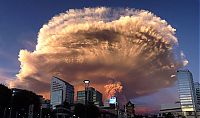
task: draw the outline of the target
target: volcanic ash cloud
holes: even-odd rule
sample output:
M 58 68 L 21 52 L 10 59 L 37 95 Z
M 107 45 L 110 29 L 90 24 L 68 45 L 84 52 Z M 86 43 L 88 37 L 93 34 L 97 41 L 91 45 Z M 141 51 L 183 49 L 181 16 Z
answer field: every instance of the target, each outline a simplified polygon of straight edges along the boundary
M 54 17 L 40 29 L 38 36 L 38 40 L 35 51 L 31 52 L 22 49 L 19 54 L 19 60 L 21 63 L 21 69 L 17 75 L 18 79 L 10 84 L 14 86 L 26 88 L 39 93 L 44 93 L 49 91 L 49 84 L 52 76 L 57 76 L 75 85 L 76 89 L 80 89 L 83 79 L 89 79 L 94 87 L 95 87 L 106 95 L 104 91 L 113 91 L 111 90 L 105 90 L 105 88 L 113 88 L 109 86 L 105 87 L 110 80 L 114 80 L 116 84 L 118 81 L 122 87 L 120 89 L 127 98 L 131 98 L 150 94 L 157 91 L 162 88 L 168 87 L 174 83 L 175 79 L 170 77 L 180 67 L 184 66 L 186 61 L 185 58 L 181 57 L 181 53 L 177 54 L 174 48 L 178 45 L 177 39 L 175 36 L 175 30 L 164 20 L 145 10 L 127 9 L 120 8 L 116 9 L 102 7 L 98 8 L 71 9 Z

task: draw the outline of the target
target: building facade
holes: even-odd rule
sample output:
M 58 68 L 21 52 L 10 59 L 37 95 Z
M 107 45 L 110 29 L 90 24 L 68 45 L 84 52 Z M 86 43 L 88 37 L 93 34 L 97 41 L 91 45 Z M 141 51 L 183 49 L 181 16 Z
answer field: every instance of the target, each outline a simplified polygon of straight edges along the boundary
M 197 82 L 194 83 L 195 93 L 197 102 L 197 106 L 199 112 L 200 110 L 200 84 Z
M 51 102 L 51 106 L 52 104 L 53 109 L 55 109 L 55 106 L 63 104 L 65 102 L 70 103 L 68 104 L 73 104 L 74 102 L 74 86 L 73 86 L 70 84 L 57 77 L 53 77 L 51 81 L 51 96 L 50 94 L 51 98 L 50 96 Z
M 164 114 L 168 114 L 169 113 L 173 114 L 176 118 L 183 116 L 182 109 L 181 111 L 181 106 L 179 102 L 172 104 L 161 104 L 160 112 L 159 117 L 164 117 Z
M 97 106 L 102 106 L 103 105 L 102 100 L 102 94 L 98 91 L 93 88 L 94 87 L 89 87 L 88 90 L 88 102 L 93 103 Z M 86 100 L 85 96 L 86 98 L 85 92 L 86 94 L 85 90 L 81 91 L 77 91 L 77 103 L 80 103 L 85 104 L 85 98 Z
M 194 87 L 192 73 L 188 70 L 178 70 L 176 76 L 178 80 L 178 87 L 179 97 L 180 101 L 181 109 L 184 115 L 186 116 L 187 114 L 195 116 L 196 112 L 196 100 Z

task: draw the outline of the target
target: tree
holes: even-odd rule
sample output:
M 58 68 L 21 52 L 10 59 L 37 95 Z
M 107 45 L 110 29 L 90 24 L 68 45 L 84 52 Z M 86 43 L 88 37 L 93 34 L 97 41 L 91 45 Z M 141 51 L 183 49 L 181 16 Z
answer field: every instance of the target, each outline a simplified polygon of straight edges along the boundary
M 6 110 L 10 107 L 12 107 L 12 112 L 17 113 L 26 113 L 27 116 L 28 112 L 29 105 L 34 105 L 34 112 L 39 113 L 40 107 L 40 100 L 39 96 L 34 93 L 30 91 L 19 89 L 10 89 L 6 86 L 2 84 L 0 84 L 0 117 L 7 114 L 8 116 L 8 110 Z
M 70 109 L 71 105 L 65 100 L 63 103 L 64 108 L 69 109 Z
M 86 113 L 85 109 L 86 111 L 85 106 L 86 105 L 79 103 L 75 105 L 74 112 L 75 115 L 80 118 L 85 118 L 86 114 Z
M 101 115 L 100 114 L 99 108 L 92 104 L 88 104 L 90 105 L 87 105 L 86 109 L 87 107 L 86 111 L 87 109 L 86 113 L 87 111 L 87 118 L 97 118 Z
M 2 84 L 0 84 L 0 118 L 2 116 L 3 117 L 6 113 L 6 107 L 10 104 L 11 96 L 11 90 L 6 86 Z
M 170 111 L 168 114 L 167 112 L 166 118 L 175 118 L 175 117 Z
M 0 106 L 3 108 L 7 107 L 7 105 L 9 105 L 11 98 L 11 90 L 6 86 L 2 84 L 0 84 Z
M 88 106 L 79 103 L 75 105 L 74 114 L 79 117 L 82 118 L 97 118 L 101 115 L 100 114 L 99 108 L 92 104 L 86 105 Z
M 34 93 L 30 91 L 19 89 L 11 89 L 16 92 L 12 93 L 14 94 L 12 100 L 12 106 L 15 111 L 20 112 L 24 112 L 28 113 L 29 107 L 31 105 L 35 106 L 33 107 L 34 109 L 34 115 L 35 115 L 40 112 L 40 100 L 39 96 Z

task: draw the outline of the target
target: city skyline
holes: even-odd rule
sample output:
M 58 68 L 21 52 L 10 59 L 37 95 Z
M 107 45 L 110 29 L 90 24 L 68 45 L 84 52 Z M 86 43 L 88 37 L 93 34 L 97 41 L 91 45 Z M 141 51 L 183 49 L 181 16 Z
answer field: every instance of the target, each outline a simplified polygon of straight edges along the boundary
M 67 11 L 69 8 L 73 9 L 77 9 L 85 7 L 97 7 L 101 6 L 112 7 L 125 7 L 148 10 L 158 16 L 165 20 L 173 27 L 178 30 L 176 32 L 176 37 L 178 37 L 179 45 L 179 50 L 183 51 L 189 63 L 187 67 L 192 72 L 194 77 L 194 81 L 199 81 L 199 51 L 198 22 L 198 1 L 191 2 L 186 0 L 182 2 L 184 4 L 177 4 L 180 2 L 168 1 L 167 0 L 166 4 L 160 2 L 146 1 L 135 1 L 128 3 L 120 1 L 116 1 L 113 5 L 109 1 L 107 6 L 102 2 L 80 2 L 80 4 L 77 4 L 71 1 L 72 4 L 55 3 L 55 4 L 45 1 L 39 3 L 37 2 L 32 4 L 27 2 L 16 3 L 12 2 L 1 2 L 0 7 L 0 13 L 3 17 L 0 21 L 0 38 L 0 54 L 1 56 L 0 61 L 4 63 L 0 63 L 0 80 L 5 81 L 9 80 L 16 79 L 15 74 L 19 73 L 20 67 L 18 59 L 17 61 L 19 50 L 22 49 L 27 49 L 32 52 L 35 48 L 37 38 L 37 34 L 42 25 L 48 22 L 51 18 L 57 14 Z M 173 99 L 174 97 L 174 85 L 168 88 L 159 90 L 159 92 L 139 98 L 138 102 L 151 98 L 146 104 L 151 101 L 152 98 L 156 98 L 159 99 L 159 95 L 166 93 L 170 94 Z M 159 4 L 158 8 L 153 7 L 155 3 Z M 16 7 L 12 7 L 12 9 L 7 9 L 12 6 L 16 4 Z M 188 6 L 188 9 L 184 9 L 184 5 Z M 36 6 L 34 7 L 27 8 L 31 5 Z M 51 6 L 52 10 L 47 8 Z M 169 4 L 173 3 L 174 5 Z M 159 102 L 163 102 L 162 100 Z

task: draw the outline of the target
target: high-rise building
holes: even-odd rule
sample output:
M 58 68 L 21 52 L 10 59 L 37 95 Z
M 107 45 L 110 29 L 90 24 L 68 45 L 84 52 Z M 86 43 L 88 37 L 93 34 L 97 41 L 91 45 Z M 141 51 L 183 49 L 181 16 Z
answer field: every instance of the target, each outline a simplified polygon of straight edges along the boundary
M 193 78 L 192 73 L 188 70 L 178 70 L 177 73 L 178 85 L 179 98 L 180 98 L 181 109 L 184 115 L 187 116 L 187 114 L 192 115 L 194 115 L 195 117 L 196 111 L 196 100 L 194 88 L 193 82 Z
M 90 102 L 92 102 L 97 106 L 102 106 L 103 105 L 102 100 L 102 94 L 98 91 L 93 88 L 94 87 L 89 87 L 88 90 L 88 102 L 92 103 Z M 81 90 L 83 91 L 77 91 L 77 103 L 80 103 L 85 104 L 85 90 Z
M 61 79 L 57 77 L 53 77 L 51 81 L 51 104 L 54 110 L 56 105 L 60 105 L 64 103 L 65 102 L 70 103 L 68 104 L 72 104 L 74 101 L 74 86 L 73 86 L 67 82 L 66 82 Z
M 200 84 L 197 82 L 194 83 L 195 93 L 197 102 L 197 106 L 199 112 L 200 110 Z
M 165 104 L 161 104 L 159 117 L 163 117 L 164 114 L 166 114 L 170 113 L 174 115 L 176 117 L 174 118 L 178 118 L 178 117 L 183 115 L 182 112 L 180 102 L 175 102 L 177 103 Z

